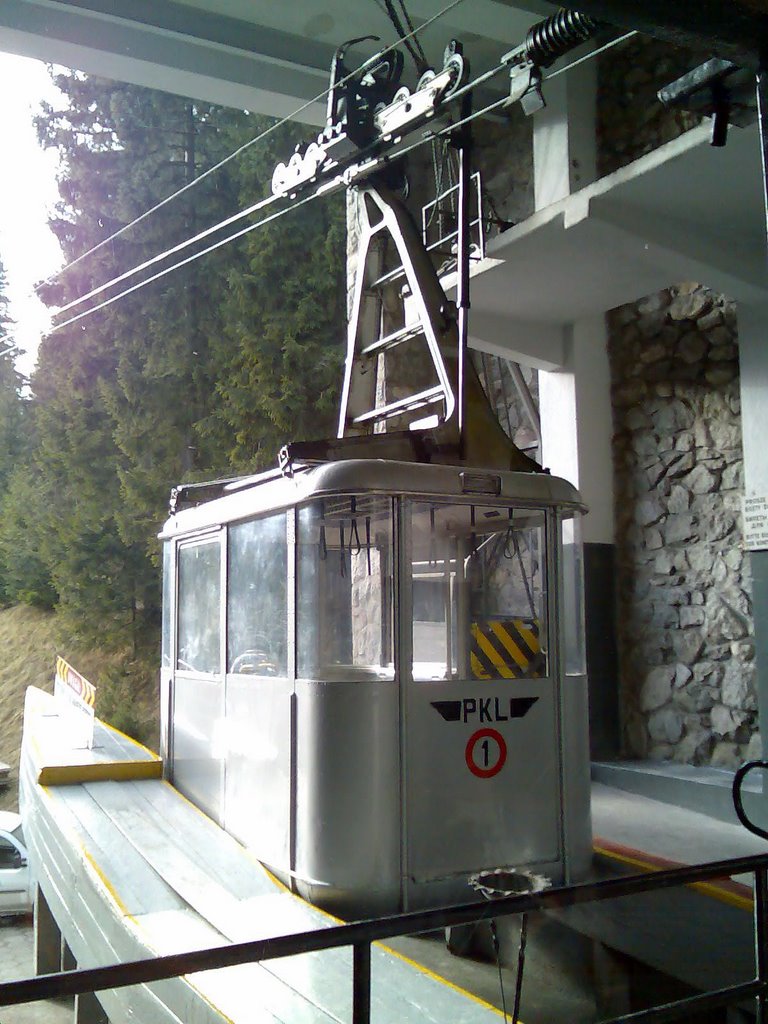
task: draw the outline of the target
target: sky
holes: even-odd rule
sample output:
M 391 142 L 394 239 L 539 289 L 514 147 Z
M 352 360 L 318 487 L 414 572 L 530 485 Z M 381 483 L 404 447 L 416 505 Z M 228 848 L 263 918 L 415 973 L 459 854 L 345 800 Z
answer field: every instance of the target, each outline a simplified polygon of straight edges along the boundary
M 51 81 L 45 63 L 0 52 L 0 123 L 2 127 L 3 148 L 0 160 L 0 261 L 5 269 L 10 316 L 16 322 L 14 342 L 27 353 L 17 360 L 17 369 L 28 375 L 33 368 L 41 335 L 50 321 L 45 308 L 34 293 L 34 285 L 62 267 L 63 260 L 57 241 L 47 226 L 47 218 L 58 197 L 56 186 L 57 158 L 55 151 L 43 151 L 37 143 L 33 120 L 42 100 L 55 101 L 58 94 Z

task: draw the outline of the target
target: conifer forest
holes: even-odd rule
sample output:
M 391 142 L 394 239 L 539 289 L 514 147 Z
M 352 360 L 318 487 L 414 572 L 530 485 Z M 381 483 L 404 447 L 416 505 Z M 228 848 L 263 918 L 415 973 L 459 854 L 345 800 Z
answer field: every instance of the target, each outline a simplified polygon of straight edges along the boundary
M 83 643 L 156 650 L 159 631 L 160 583 L 158 531 L 167 514 L 169 491 L 177 483 L 239 474 L 274 465 L 277 452 L 286 441 L 333 434 L 345 330 L 345 216 L 343 195 L 307 205 L 46 336 L 41 346 L 37 366 L 28 382 L 17 373 L 10 354 L 0 355 L 0 596 L 5 605 L 27 603 L 53 609 Z M 54 76 L 66 102 L 44 109 L 37 122 L 41 145 L 59 150 L 59 202 L 51 223 L 68 265 L 264 131 L 270 122 L 262 117 L 68 71 Z M 273 170 L 312 129 L 295 123 L 282 126 L 42 287 L 42 298 L 56 309 L 268 195 Z M 11 329 L 0 267 L 0 327 Z

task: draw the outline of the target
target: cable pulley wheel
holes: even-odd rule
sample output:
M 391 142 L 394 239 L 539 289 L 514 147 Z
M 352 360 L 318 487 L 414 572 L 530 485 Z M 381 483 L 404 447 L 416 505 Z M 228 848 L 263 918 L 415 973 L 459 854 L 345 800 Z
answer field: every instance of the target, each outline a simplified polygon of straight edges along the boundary
M 459 86 L 463 83 L 466 65 L 463 56 L 458 53 L 454 53 L 446 60 L 444 70 L 450 70 L 450 83 L 442 92 L 441 99 L 445 98 L 453 94 Z

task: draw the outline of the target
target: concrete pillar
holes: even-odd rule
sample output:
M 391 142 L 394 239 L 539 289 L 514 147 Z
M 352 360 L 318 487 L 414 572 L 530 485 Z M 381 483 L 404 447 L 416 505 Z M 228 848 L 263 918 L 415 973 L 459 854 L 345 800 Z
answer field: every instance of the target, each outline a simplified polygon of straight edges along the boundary
M 577 459 L 578 485 L 589 508 L 589 514 L 584 521 L 583 535 L 585 542 L 593 544 L 614 544 L 614 503 L 612 445 L 613 430 L 609 363 L 607 351 L 607 328 L 603 315 L 581 319 L 574 323 L 572 329 L 571 360 L 575 381 L 575 431 L 577 438 Z
M 65 939 L 62 939 L 61 948 L 61 964 L 60 969 L 63 971 L 69 971 L 76 970 L 77 966 L 77 962 L 75 957 Z
M 101 1004 L 95 994 L 91 993 L 88 993 L 75 996 L 74 1019 L 75 1024 L 109 1024 L 109 1020 Z
M 35 974 L 40 975 L 58 972 L 61 968 L 62 958 L 62 935 L 43 892 L 38 884 L 36 892 L 34 911 L 34 942 Z
M 573 343 L 572 338 L 567 342 L 564 366 L 556 371 L 542 371 L 539 376 L 540 415 L 542 439 L 542 465 L 553 474 L 567 479 L 577 487 L 579 483 L 579 468 L 576 409 L 576 377 L 573 367 Z
M 744 496 L 749 497 L 768 497 L 768 460 L 765 453 L 768 434 L 768 307 L 750 307 L 739 305 L 738 314 L 742 432 L 744 468 Z M 763 755 L 768 749 L 768 551 L 751 551 L 750 556 L 752 579 L 758 713 L 763 745 Z M 762 826 L 768 824 L 768 800 L 766 800 Z
M 614 1017 L 631 1013 L 632 1007 L 629 972 L 632 961 L 595 938 L 592 943 L 594 988 L 596 1008 L 600 1017 Z
M 540 210 L 592 182 L 596 176 L 596 145 L 595 122 L 596 96 L 596 61 L 589 61 L 567 73 L 544 83 L 545 108 L 533 116 L 534 208 Z
M 615 565 L 613 511 L 612 418 L 606 324 L 602 316 L 581 319 L 567 333 L 563 368 L 554 372 L 541 372 L 539 380 L 543 465 L 579 488 L 589 511 L 583 522 L 587 669 L 590 693 L 590 724 L 592 756 L 599 759 L 613 757 L 620 751 L 620 733 L 617 654 L 615 630 Z

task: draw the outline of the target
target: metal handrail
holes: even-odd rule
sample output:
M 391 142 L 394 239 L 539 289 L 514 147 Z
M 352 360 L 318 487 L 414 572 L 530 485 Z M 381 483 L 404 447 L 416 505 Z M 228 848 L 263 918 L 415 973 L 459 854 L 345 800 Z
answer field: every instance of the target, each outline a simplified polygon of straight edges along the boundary
M 695 1012 L 724 1007 L 749 999 L 755 999 L 756 1024 L 768 1024 L 766 1009 L 768 1003 L 768 853 L 548 889 L 537 893 L 504 897 L 485 903 L 468 903 L 451 907 L 405 913 L 288 935 L 95 968 L 62 972 L 0 984 L 0 1006 L 129 986 L 210 970 L 346 946 L 353 947 L 353 1024 L 370 1024 L 371 942 L 535 911 L 558 910 L 585 903 L 597 902 L 744 873 L 754 874 L 755 976 L 752 980 L 611 1019 L 602 1024 L 637 1024 L 687 1019 Z

